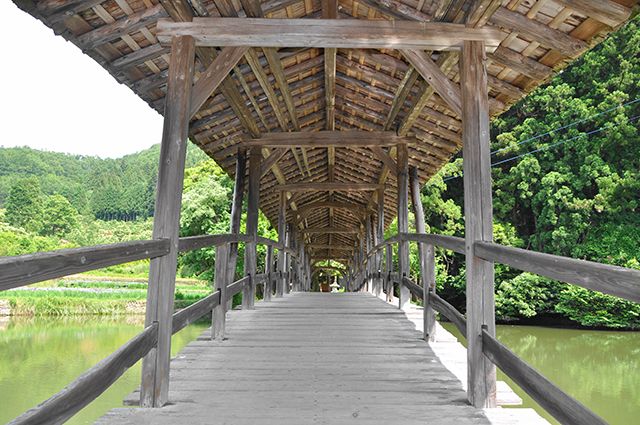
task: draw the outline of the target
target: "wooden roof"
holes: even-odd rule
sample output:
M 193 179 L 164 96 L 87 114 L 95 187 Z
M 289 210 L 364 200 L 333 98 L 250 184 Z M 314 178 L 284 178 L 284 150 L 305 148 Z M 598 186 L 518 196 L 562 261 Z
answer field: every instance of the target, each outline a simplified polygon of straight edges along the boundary
M 463 23 L 470 27 L 496 27 L 502 31 L 500 46 L 488 55 L 490 105 L 492 117 L 499 114 L 626 21 L 638 0 L 336 0 L 225 0 L 13 0 L 16 4 L 91 56 L 115 77 L 162 114 L 170 49 L 157 41 L 156 22 L 164 18 L 189 22 L 193 17 L 338 18 L 377 20 L 433 21 Z M 421 182 L 426 181 L 461 148 L 460 118 L 455 109 L 432 89 L 399 50 L 348 48 L 250 48 L 221 85 L 194 115 L 190 128 L 190 138 L 232 175 L 238 146 L 247 138 L 260 138 L 269 133 L 333 130 L 344 132 L 345 139 L 354 136 L 353 130 L 373 132 L 383 138 L 390 133 L 408 140 L 410 165 L 417 166 Z M 272 155 L 261 181 L 261 209 L 274 224 L 277 220 L 279 197 L 278 185 L 305 182 L 384 184 L 386 224 L 395 216 L 396 189 L 393 168 L 394 146 L 384 145 L 336 147 L 321 146 L 291 147 L 295 144 L 261 148 L 265 158 Z M 376 190 L 289 191 L 288 207 L 296 212 L 287 218 L 305 228 L 360 229 L 365 210 L 376 210 Z M 308 238 L 317 257 L 351 257 L 341 249 L 329 250 L 328 246 L 355 247 L 355 233 L 310 232 Z M 433 60 L 452 84 L 458 82 L 458 54 L 454 51 L 434 51 L 423 54 Z M 220 51 L 210 47 L 197 48 L 197 79 Z

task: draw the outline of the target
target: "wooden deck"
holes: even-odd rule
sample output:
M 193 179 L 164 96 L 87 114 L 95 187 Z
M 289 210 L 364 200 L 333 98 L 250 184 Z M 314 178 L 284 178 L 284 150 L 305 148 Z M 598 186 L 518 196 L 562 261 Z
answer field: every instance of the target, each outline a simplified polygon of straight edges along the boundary
M 256 424 L 349 424 L 357 422 L 367 424 L 546 424 L 528 409 L 494 409 L 488 414 L 469 405 L 461 382 L 439 359 L 430 345 L 421 339 L 421 334 L 403 312 L 374 296 L 363 293 L 326 294 L 316 293 L 293 293 L 266 303 L 257 303 L 255 310 L 230 312 L 227 323 L 228 339 L 219 344 L 202 338 L 189 344 L 171 363 L 170 405 L 157 409 L 126 408 L 114 409 L 96 423 L 103 424 Z M 448 338 L 443 344 L 452 344 Z

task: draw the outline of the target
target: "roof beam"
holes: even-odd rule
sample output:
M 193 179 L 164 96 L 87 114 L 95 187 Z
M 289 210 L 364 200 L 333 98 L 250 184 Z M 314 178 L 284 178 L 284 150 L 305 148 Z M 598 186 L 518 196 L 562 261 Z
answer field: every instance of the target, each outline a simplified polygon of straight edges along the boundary
M 298 212 L 300 215 L 304 214 L 308 211 L 311 211 L 316 209 L 329 208 L 345 209 L 350 210 L 355 210 L 359 212 L 364 215 L 366 211 L 365 206 L 352 203 L 345 202 L 331 201 L 321 201 L 303 205 L 299 207 Z
M 193 94 L 191 101 L 190 112 L 190 116 L 193 117 L 204 103 L 215 91 L 233 68 L 243 56 L 248 49 L 247 47 L 226 47 L 220 53 L 213 62 L 209 65 L 204 73 L 200 77 L 195 84 L 192 90 Z
M 326 192 L 331 191 L 374 191 L 380 189 L 382 185 L 370 183 L 345 183 L 347 182 L 333 183 L 320 182 L 316 183 L 313 182 L 309 183 L 298 183 L 286 184 L 275 186 L 275 190 L 291 192 L 312 191 Z
M 298 47 L 347 48 L 375 48 L 443 50 L 460 50 L 463 41 L 483 41 L 490 52 L 496 49 L 504 37 L 504 33 L 500 30 L 492 27 L 470 28 L 460 24 L 433 22 L 397 21 L 349 19 L 274 19 L 252 18 L 209 18 L 194 18 L 192 22 L 173 22 L 169 20 L 159 20 L 157 26 L 157 36 L 161 43 L 168 43 L 173 36 L 185 35 L 194 37 L 198 46 Z
M 387 131 L 378 131 L 370 132 L 353 130 L 355 131 L 334 131 L 271 133 L 265 134 L 260 138 L 252 139 L 245 139 L 242 145 L 247 148 L 256 146 L 265 147 L 287 147 L 285 148 L 298 147 L 324 148 L 333 147 L 337 148 L 344 147 L 381 147 L 394 146 L 414 142 L 413 138 L 405 136 L 398 136 L 395 132 Z
M 548 48 L 554 49 L 567 56 L 572 57 L 584 50 L 588 47 L 587 43 L 568 34 L 559 30 L 550 27 L 526 16 L 503 7 L 499 7 L 489 20 L 499 26 L 512 31 L 516 31 L 526 37 L 536 41 Z
M 339 233 L 338 234 L 342 233 L 349 234 L 355 234 L 359 233 L 359 230 L 354 228 L 348 228 L 326 227 L 313 227 L 309 228 L 305 228 L 300 231 L 308 234 L 310 233 L 323 234 Z
M 385 166 L 387 166 L 394 175 L 397 174 L 397 164 L 395 160 L 386 152 L 378 146 L 373 146 L 368 148 L 383 162 Z
M 402 54 L 412 65 L 428 83 L 440 96 L 444 100 L 454 113 L 461 117 L 461 93 L 460 88 L 457 84 L 450 80 L 447 76 L 431 58 L 429 54 L 423 51 L 417 50 L 403 50 Z
M 316 244 L 312 243 L 310 244 L 306 244 L 305 247 L 312 249 L 329 249 L 334 250 L 351 251 L 355 248 L 353 246 L 345 245 L 320 244 Z
M 261 166 L 261 174 L 260 172 L 261 177 L 267 174 L 278 161 L 285 155 L 288 150 L 287 148 L 277 148 L 279 149 L 272 150 L 268 156 L 263 159 Z

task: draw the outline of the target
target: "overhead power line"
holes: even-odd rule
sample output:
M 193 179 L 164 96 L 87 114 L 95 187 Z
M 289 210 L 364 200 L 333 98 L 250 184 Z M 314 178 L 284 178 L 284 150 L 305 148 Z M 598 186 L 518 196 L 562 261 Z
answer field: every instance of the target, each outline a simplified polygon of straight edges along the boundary
M 610 123 L 609 124 L 590 131 L 552 144 L 546 145 L 528 152 L 511 157 L 492 163 L 490 167 L 494 167 L 523 157 L 532 154 L 554 147 L 561 145 L 566 143 L 580 138 L 580 137 L 592 135 L 611 128 L 617 127 L 618 126 Z M 458 176 L 453 176 L 443 179 L 443 183 L 462 176 L 462 174 Z M 627 122 L 632 122 L 638 119 L 640 119 L 640 115 L 637 115 L 629 118 Z M 572 125 L 567 125 L 562 128 L 567 128 Z M 633 102 L 640 101 L 639 99 Z

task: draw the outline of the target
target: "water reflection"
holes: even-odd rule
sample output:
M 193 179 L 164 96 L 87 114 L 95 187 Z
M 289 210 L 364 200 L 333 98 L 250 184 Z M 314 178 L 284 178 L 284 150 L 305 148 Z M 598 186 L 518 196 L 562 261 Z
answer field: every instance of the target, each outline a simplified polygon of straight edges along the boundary
M 562 389 L 583 403 L 612 424 L 637 424 L 640 417 L 640 332 L 598 331 L 548 328 L 527 326 L 497 326 L 497 338 Z M 534 407 L 542 415 L 551 420 L 548 415 L 519 389 L 509 382 L 525 402 L 525 407 Z M 453 333 L 450 325 L 446 324 L 446 328 Z M 500 373 L 499 379 L 508 380 Z
M 78 318 L 53 318 L 49 317 L 29 318 L 13 318 L 0 322 L 0 406 L 0 423 L 4 423 L 49 397 L 142 330 L 144 321 L 144 316 L 102 317 L 87 316 Z M 122 406 L 122 399 L 139 384 L 140 365 L 138 364 L 124 375 L 106 392 L 67 423 L 74 424 L 89 424 L 111 408 Z M 200 334 L 205 324 L 189 326 L 173 337 L 173 353 Z

